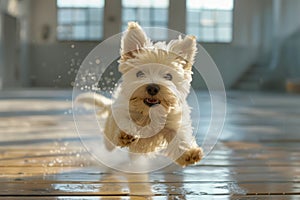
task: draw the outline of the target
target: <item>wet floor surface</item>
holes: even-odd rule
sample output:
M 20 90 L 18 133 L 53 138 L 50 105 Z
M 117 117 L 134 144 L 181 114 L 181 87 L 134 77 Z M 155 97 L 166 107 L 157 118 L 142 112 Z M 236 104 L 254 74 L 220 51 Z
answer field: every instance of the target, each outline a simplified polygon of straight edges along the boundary
M 300 199 L 300 95 L 262 93 L 228 92 L 227 107 L 227 116 L 222 136 L 213 150 L 205 159 L 198 164 L 181 169 L 175 165 L 171 165 L 163 169 L 146 174 L 128 174 L 109 169 L 93 159 L 80 142 L 74 123 L 72 115 L 70 92 L 66 91 L 53 91 L 49 92 L 29 91 L 23 93 L 13 92 L 0 92 L 0 199 Z M 199 93 L 204 105 L 209 99 L 206 94 Z M 203 112 L 203 118 L 210 116 Z

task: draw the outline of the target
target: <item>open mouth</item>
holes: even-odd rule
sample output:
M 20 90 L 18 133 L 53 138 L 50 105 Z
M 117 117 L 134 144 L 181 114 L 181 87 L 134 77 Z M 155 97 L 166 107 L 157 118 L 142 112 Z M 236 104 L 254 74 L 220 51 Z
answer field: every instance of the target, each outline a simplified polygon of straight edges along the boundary
M 144 103 L 150 107 L 157 104 L 160 104 L 160 101 L 158 99 L 152 98 L 145 98 L 144 101 Z

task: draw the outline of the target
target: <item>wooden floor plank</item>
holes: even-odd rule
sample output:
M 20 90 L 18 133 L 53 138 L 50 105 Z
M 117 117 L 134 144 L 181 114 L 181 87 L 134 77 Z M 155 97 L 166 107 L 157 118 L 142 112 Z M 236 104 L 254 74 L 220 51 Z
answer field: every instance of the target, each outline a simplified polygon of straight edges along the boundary
M 256 195 L 258 194 L 263 195 L 300 195 L 300 183 L 280 182 L 273 182 L 263 183 L 259 182 L 247 183 L 240 183 L 238 184 L 233 182 L 207 183 L 178 183 L 122 183 L 88 183 L 86 184 L 78 182 L 72 182 L 54 183 L 50 184 L 46 183 L 19 182 L 14 182 L 5 183 L 0 189 L 1 195 L 8 195 L 12 196 L 16 194 L 23 195 L 66 195 L 86 195 L 90 194 L 99 195 L 145 195 L 149 196 L 154 195 L 180 195 L 184 194 L 189 195 Z
M 161 197 L 157 198 L 137 196 L 70 196 L 66 195 L 66 196 L 27 196 L 10 196 L 0 197 L 0 199 L 6 200 L 36 200 L 34 199 L 43 200 L 58 200 L 56 199 L 63 200 L 67 200 L 71 199 L 76 200 L 139 200 L 158 199 L 162 199 Z M 165 196 L 164 199 L 169 198 Z
M 220 182 L 230 182 L 234 181 L 238 183 L 243 182 L 281 182 L 279 181 L 288 182 L 300 182 L 300 172 L 298 167 L 293 168 L 289 167 L 274 167 L 270 168 L 262 167 L 246 167 L 237 169 L 234 167 L 199 167 L 193 171 L 189 170 L 177 171 L 174 172 L 162 171 L 149 174 L 146 181 L 150 183 L 187 182 L 209 182 L 213 183 Z M 56 181 L 58 182 L 65 181 L 74 182 L 78 181 L 85 182 L 97 182 L 101 183 L 106 182 L 126 182 L 145 182 L 144 176 L 140 175 L 120 173 L 118 174 L 112 171 L 105 170 L 104 168 L 70 167 L 11 167 L 5 168 L 1 167 L 0 182 L 8 182 L 13 180 L 17 180 L 25 182 L 48 182 L 52 183 Z
M 0 189 L 0 193 L 3 195 L 12 195 L 16 194 L 23 195 L 58 195 L 56 196 L 69 194 L 76 195 L 86 195 L 90 194 L 99 195 L 108 195 L 112 194 L 117 195 L 163 195 L 167 194 L 172 195 L 180 195 L 184 194 L 197 195 L 207 194 L 212 195 L 228 195 L 234 193 L 243 194 L 247 194 L 241 190 L 235 191 L 230 187 L 234 187 L 232 183 L 216 183 L 218 184 L 204 183 L 185 184 L 177 183 L 160 184 L 138 183 L 95 183 L 83 184 L 79 182 L 75 183 L 69 182 L 48 184 L 46 183 L 30 184 L 14 182 L 15 183 L 5 183 Z M 283 189 L 287 189 L 285 186 Z
M 6 200 L 33 200 L 37 199 L 46 200 L 66 200 L 70 199 L 77 200 L 160 200 L 173 199 L 180 200 L 178 199 L 200 200 L 198 199 L 205 200 L 241 200 L 245 199 L 254 200 L 278 200 L 295 199 L 299 199 L 300 197 L 299 195 L 252 195 L 242 196 L 238 195 L 234 196 L 226 195 L 220 195 L 216 196 L 212 195 L 178 195 L 156 196 L 150 196 L 152 197 L 146 196 L 69 196 L 65 195 L 67 196 L 27 196 L 29 197 L 23 196 L 20 197 L 16 196 L 12 196 L 0 197 L 0 199 Z
M 300 95 L 294 95 L 247 93 L 233 92 L 228 94 L 227 118 L 223 133 L 219 142 L 209 156 L 204 159 L 200 164 L 182 169 L 174 165 L 148 175 L 138 174 L 117 173 L 98 163 L 87 153 L 78 136 L 72 116 L 70 96 L 57 92 L 57 98 L 53 97 L 56 92 L 51 93 L 51 97 L 41 91 L 42 98 L 38 97 L 38 92 L 34 92 L 31 96 L 21 91 L 19 97 L 17 92 L 0 94 L 0 199 L 129 199 L 165 199 L 169 198 L 180 199 L 300 199 L 300 109 Z M 210 119 L 210 112 L 206 107 L 210 97 L 203 93 L 197 93 L 203 101 L 201 105 L 201 130 L 205 131 Z M 82 123 L 86 124 L 85 131 L 94 129 L 87 118 Z M 88 139 L 94 140 L 91 134 Z

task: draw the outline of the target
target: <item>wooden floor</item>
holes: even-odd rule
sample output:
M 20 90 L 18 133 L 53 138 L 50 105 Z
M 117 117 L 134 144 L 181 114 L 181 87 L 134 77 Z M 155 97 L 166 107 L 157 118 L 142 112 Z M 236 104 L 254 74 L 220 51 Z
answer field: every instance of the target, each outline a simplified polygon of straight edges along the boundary
M 114 172 L 100 165 L 92 159 L 81 144 L 76 132 L 72 116 L 70 91 L 5 91 L 0 93 L 0 199 L 205 199 L 300 199 L 300 95 L 261 93 L 228 92 L 227 118 L 222 137 L 210 155 L 199 164 L 182 169 L 172 165 L 165 169 L 148 174 L 129 174 Z

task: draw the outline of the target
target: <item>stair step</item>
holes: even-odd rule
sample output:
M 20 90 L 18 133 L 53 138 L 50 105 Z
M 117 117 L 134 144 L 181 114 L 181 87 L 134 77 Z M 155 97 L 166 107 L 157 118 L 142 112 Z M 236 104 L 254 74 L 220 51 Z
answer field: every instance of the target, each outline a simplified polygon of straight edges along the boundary
M 259 82 L 262 78 L 261 74 L 250 74 L 252 75 L 245 76 L 239 80 L 241 81 L 239 82 Z
M 242 82 L 244 83 L 240 83 L 237 88 L 241 90 L 259 90 L 260 86 L 259 83 L 253 82 Z
M 268 71 L 268 69 L 264 67 L 255 67 L 257 68 L 252 68 L 252 70 L 250 70 L 251 72 L 256 74 L 256 73 L 260 74 L 264 73 Z
M 238 82 L 235 87 L 235 88 L 243 90 L 259 90 L 260 88 L 260 86 L 263 80 L 263 75 L 267 74 L 268 73 L 268 69 L 265 65 L 261 65 L 253 64 L 249 70 L 249 71 L 244 74 Z

